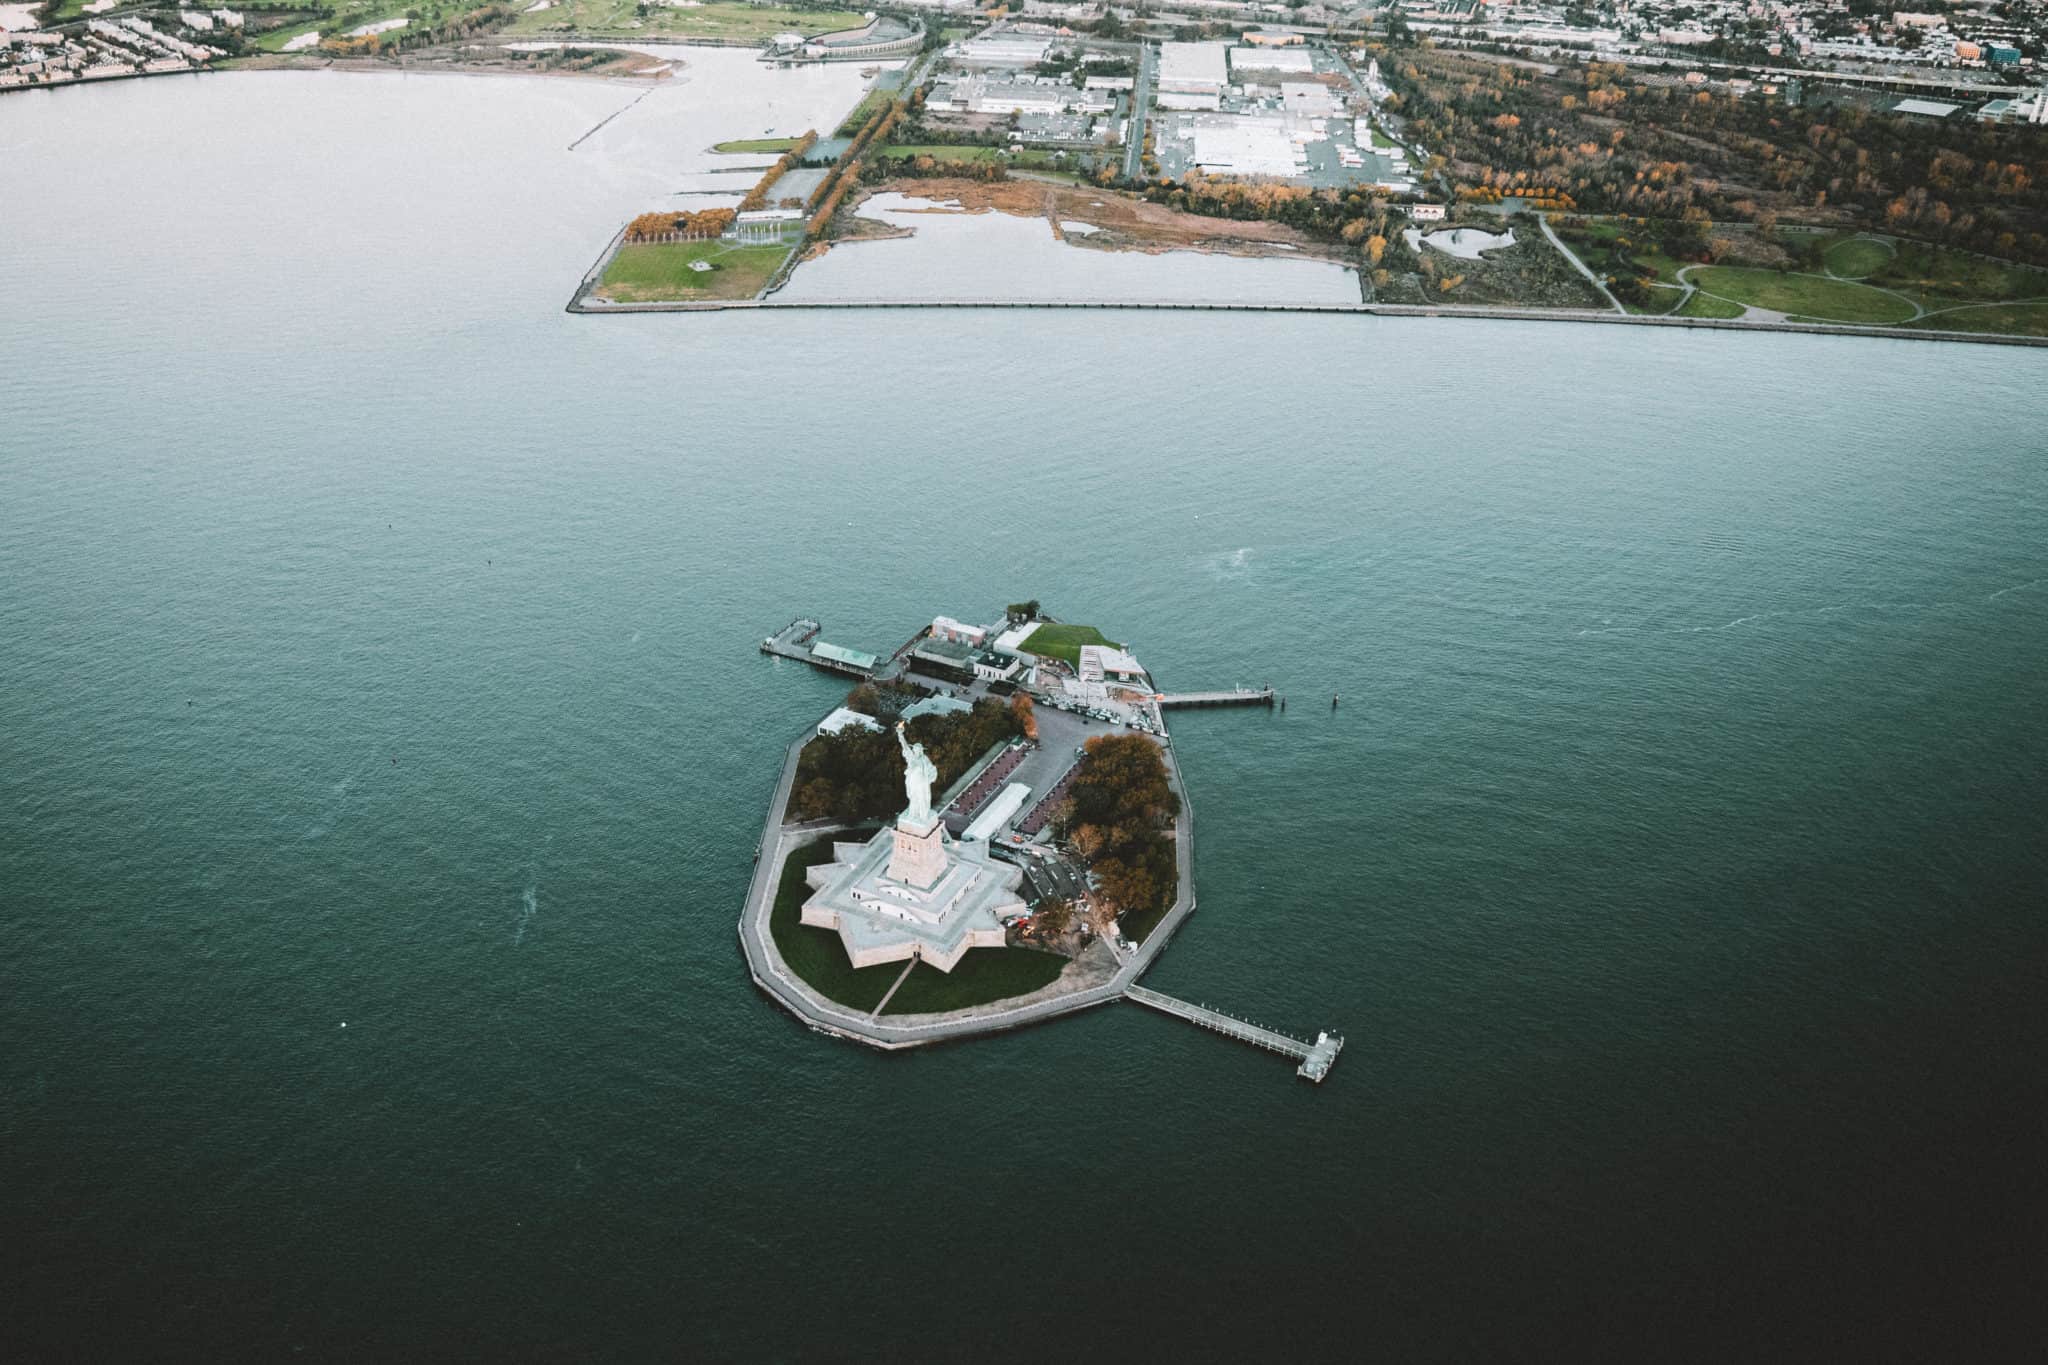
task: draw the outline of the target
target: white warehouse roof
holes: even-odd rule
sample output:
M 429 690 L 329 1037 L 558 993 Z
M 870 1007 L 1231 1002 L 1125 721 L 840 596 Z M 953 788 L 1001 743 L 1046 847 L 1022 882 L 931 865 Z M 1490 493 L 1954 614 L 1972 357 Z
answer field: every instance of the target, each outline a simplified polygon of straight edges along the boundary
M 1167 42 L 1162 44 L 1158 77 L 1160 90 L 1199 93 L 1221 89 L 1228 81 L 1226 45 L 1220 42 L 1196 43 Z

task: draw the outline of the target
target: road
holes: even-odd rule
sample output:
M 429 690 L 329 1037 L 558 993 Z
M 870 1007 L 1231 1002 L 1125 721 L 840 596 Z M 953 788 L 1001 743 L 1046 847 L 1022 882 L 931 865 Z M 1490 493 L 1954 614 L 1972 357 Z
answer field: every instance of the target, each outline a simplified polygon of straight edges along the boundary
M 1126 133 L 1127 144 L 1124 168 L 1125 179 L 1135 180 L 1141 177 L 1144 133 L 1149 120 L 1151 85 L 1155 70 L 1156 47 L 1150 44 L 1140 44 L 1137 71 L 1131 96 L 1131 113 Z

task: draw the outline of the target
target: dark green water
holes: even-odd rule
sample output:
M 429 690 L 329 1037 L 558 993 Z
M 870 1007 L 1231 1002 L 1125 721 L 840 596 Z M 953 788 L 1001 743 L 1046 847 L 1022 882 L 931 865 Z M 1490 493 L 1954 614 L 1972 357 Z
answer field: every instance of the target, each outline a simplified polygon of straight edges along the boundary
M 10 293 L 0 321 L 0 1331 L 16 1358 L 811 1358 L 1968 1359 L 2028 1356 L 2042 1288 L 2048 499 L 2039 402 L 2048 356 L 2002 349 L 1524 325 L 1076 314 L 574 319 L 555 310 L 625 201 L 624 172 L 558 150 L 620 97 L 503 81 L 225 78 L 0 101 L 0 215 Z M 1190 714 L 1175 729 L 1202 828 L 1199 911 L 1148 983 L 1288 1028 L 1348 1034 L 1331 1082 L 1165 1018 L 1119 1006 L 996 1040 L 886 1057 L 806 1033 L 750 986 L 733 933 L 775 761 L 840 688 L 753 652 L 759 635 L 804 611 L 845 644 L 888 649 L 935 612 L 974 617 L 1027 594 L 1130 642 L 1171 686 L 1274 681 L 1287 712 Z

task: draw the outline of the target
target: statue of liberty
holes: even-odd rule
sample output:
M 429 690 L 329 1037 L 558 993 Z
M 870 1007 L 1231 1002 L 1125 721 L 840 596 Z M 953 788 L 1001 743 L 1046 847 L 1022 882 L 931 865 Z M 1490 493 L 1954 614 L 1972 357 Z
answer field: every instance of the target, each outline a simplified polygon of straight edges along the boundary
M 911 825 L 922 826 L 932 821 L 931 790 L 938 773 L 921 744 L 913 745 L 908 742 L 903 723 L 899 722 L 896 727 L 899 743 L 906 762 L 906 791 L 909 803 L 901 819 Z

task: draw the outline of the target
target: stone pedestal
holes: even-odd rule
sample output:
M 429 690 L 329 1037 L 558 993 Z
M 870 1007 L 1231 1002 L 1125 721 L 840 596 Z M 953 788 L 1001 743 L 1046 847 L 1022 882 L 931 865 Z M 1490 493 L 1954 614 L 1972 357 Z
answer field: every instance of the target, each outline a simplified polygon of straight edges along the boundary
M 925 825 L 912 824 L 907 818 L 899 818 L 894 830 L 894 846 L 886 874 L 890 879 L 921 890 L 928 889 L 937 883 L 946 870 L 947 858 L 943 845 L 941 821 L 934 815 Z

